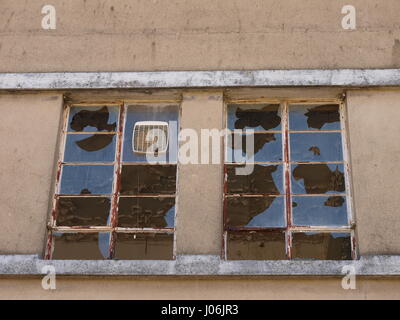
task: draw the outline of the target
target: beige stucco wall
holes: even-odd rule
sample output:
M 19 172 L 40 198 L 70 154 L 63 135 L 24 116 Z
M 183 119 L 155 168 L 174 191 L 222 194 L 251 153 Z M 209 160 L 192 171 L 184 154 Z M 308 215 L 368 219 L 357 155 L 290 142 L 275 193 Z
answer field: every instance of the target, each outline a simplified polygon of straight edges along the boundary
M 45 239 L 45 228 L 54 179 L 55 162 L 62 104 L 62 95 L 57 93 L 35 94 L 0 94 L 0 110 L 3 118 L 0 127 L 0 163 L 2 167 L 0 179 L 0 220 L 2 224 L 0 235 L 0 254 L 19 253 L 42 253 Z M 357 290 L 342 290 L 340 278 L 309 278 L 221 277 L 197 279 L 185 277 L 87 278 L 66 278 L 58 277 L 56 291 L 44 291 L 41 286 L 41 279 L 14 278 L 0 278 L 0 299 L 21 299 L 25 298 L 54 299 L 104 299 L 174 299 L 295 299 L 300 296 L 305 299 L 400 299 L 400 278 L 373 278 L 357 277 Z M 400 224 L 397 214 L 398 199 L 400 146 L 396 138 L 400 135 L 397 120 L 400 116 L 400 90 L 349 90 L 347 94 L 347 121 L 350 149 L 354 204 L 357 227 L 357 244 L 361 255 L 368 254 L 400 254 L 400 243 L 398 235 Z M 178 202 L 176 244 L 176 254 L 220 254 L 222 243 L 222 165 L 200 165 L 180 165 L 178 184 Z M 224 128 L 224 104 L 222 91 L 186 90 L 183 95 L 181 110 L 181 128 Z M 253 98 L 260 96 L 281 97 L 299 95 L 298 89 L 253 90 L 241 89 L 228 94 L 234 98 L 241 96 Z M 337 97 L 343 89 L 331 89 L 327 90 L 307 89 L 304 96 Z
M 54 176 L 62 100 L 61 94 L 0 94 L 0 109 L 2 113 L 0 148 L 0 163 L 2 167 L 0 178 L 0 220 L 2 224 L 0 235 L 0 254 L 17 253 L 43 253 L 46 220 L 48 215 Z M 349 90 L 347 94 L 348 126 L 354 206 L 357 229 L 357 244 L 360 254 L 400 254 L 400 240 L 398 236 L 400 221 L 397 216 L 399 176 L 400 146 L 396 138 L 400 135 L 400 130 L 397 123 L 400 116 L 400 91 L 364 90 Z M 220 254 L 222 247 L 222 165 L 189 164 L 179 166 L 178 187 L 178 207 L 176 223 L 176 254 Z M 181 121 L 181 128 L 224 128 L 224 113 L 222 91 L 195 91 L 183 93 Z M 299 95 L 298 89 L 255 90 L 241 89 L 228 94 L 235 98 L 240 96 L 255 98 L 259 96 L 281 97 Z M 303 96 L 337 97 L 343 89 L 333 90 L 306 89 Z
M 49 204 L 50 190 L 53 184 L 57 138 L 59 134 L 59 128 L 62 105 L 62 95 L 58 94 L 0 94 L 0 112 L 1 116 L 0 129 L 0 214 L 0 254 L 18 253 L 23 254 L 34 253 L 43 254 L 47 215 L 49 211 Z
M 399 121 L 400 117 L 400 91 L 364 91 L 348 91 L 347 98 L 348 119 L 353 181 L 355 212 L 357 227 L 358 245 L 360 254 L 400 254 L 400 243 L 399 230 L 400 226 L 399 207 L 400 202 L 398 194 L 400 183 L 400 145 L 399 141 L 400 133 Z
M 181 299 L 324 299 L 400 299 L 400 279 L 374 279 L 356 278 L 356 290 L 344 290 L 341 286 L 342 278 L 308 279 L 297 278 L 289 279 L 283 279 L 279 278 L 271 279 L 256 278 L 250 279 L 227 278 L 191 280 L 186 278 L 175 279 L 157 278 L 134 279 L 124 278 L 116 279 L 108 278 L 104 279 L 94 278 L 79 279 L 63 278 L 56 278 L 56 290 L 43 290 L 41 284 L 41 279 L 0 279 L 0 299 L 25 299 L 29 298 L 40 299 Z
M 321 0 L 258 0 L 254 1 L 242 0 L 194 0 L 152 1 L 130 0 L 53 0 L 49 3 L 38 0 L 23 1 L 1 0 L 0 5 L 0 72 L 99 71 L 181 70 L 230 69 L 351 68 L 387 68 L 400 66 L 400 21 L 398 17 L 400 2 L 396 0 L 335 0 L 331 1 Z M 349 3 L 357 9 L 357 30 L 343 30 L 341 26 L 341 8 Z M 47 3 L 55 6 L 57 19 L 56 30 L 42 30 L 41 25 L 41 8 Z
M 349 2 L 344 0 L 280 0 L 225 0 L 151 1 L 129 0 L 51 0 L 57 11 L 57 30 L 42 30 L 41 25 L 43 0 L 22 1 L 0 0 L 0 72 L 107 71 L 205 70 L 209 69 L 400 68 L 400 0 L 352 0 L 357 11 L 357 29 L 349 32 L 341 28 L 341 8 Z M 0 254 L 43 254 L 46 224 L 54 179 L 55 163 L 63 95 L 58 93 L 34 94 L 0 94 L 0 223 Z M 400 145 L 399 141 L 400 91 L 352 90 L 347 93 L 348 122 L 354 204 L 357 227 L 357 244 L 360 254 L 400 254 L 398 204 Z M 220 278 L 199 280 L 184 278 L 113 278 L 58 278 L 56 291 L 44 291 L 41 286 L 41 279 L 0 279 L 0 299 L 40 298 L 75 299 L 107 298 L 156 299 L 222 299 L 315 298 L 400 299 L 400 279 L 357 279 L 357 290 L 342 290 L 339 278 L 308 279 Z M 220 254 L 222 245 L 222 165 L 180 165 L 178 185 L 178 204 L 176 242 L 176 254 Z M 223 105 L 222 92 L 189 91 L 184 93 L 181 124 L 183 128 L 223 128 Z M 241 89 L 224 92 L 234 98 L 265 96 L 288 97 L 287 89 L 249 90 Z M 291 90 L 290 97 L 333 97 L 337 97 L 343 89 L 332 89 L 323 93 L 309 89 Z
M 221 149 L 217 150 L 209 149 L 209 164 L 201 164 L 201 152 L 198 152 L 198 163 L 180 164 L 178 174 L 178 198 L 176 226 L 176 254 L 221 254 L 222 242 L 222 201 L 223 179 L 223 166 L 220 160 L 218 164 L 212 164 L 212 152 L 217 152 L 221 160 L 223 153 L 222 143 L 223 137 L 219 137 Z M 211 92 L 189 91 L 183 95 L 181 107 L 181 129 L 194 129 L 200 139 L 201 137 L 201 129 L 222 129 L 224 125 L 224 107 L 222 91 Z M 189 140 L 184 140 L 182 144 L 187 144 Z M 209 146 L 213 145 L 210 138 Z

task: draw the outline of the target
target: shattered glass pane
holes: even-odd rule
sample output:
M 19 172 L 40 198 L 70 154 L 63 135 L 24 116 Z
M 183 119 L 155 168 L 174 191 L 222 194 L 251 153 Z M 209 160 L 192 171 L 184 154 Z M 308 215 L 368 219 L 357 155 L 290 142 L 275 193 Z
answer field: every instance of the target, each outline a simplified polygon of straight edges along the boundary
M 88 107 L 80 106 L 78 107 L 71 107 L 70 110 L 68 124 L 68 131 L 83 132 L 87 132 L 116 131 L 118 118 L 118 107 L 103 106 L 97 107 Z
M 261 133 L 251 134 L 254 138 L 254 142 L 253 146 L 247 146 L 247 134 L 241 134 L 233 133 L 228 135 L 227 144 L 227 157 L 226 162 L 240 162 L 251 161 L 251 152 L 255 153 L 253 161 L 259 162 L 266 161 L 282 161 L 282 135 L 279 133 Z M 239 138 L 239 143 L 234 140 Z M 237 147 L 235 143 L 238 143 Z
M 254 165 L 252 173 L 247 175 L 238 175 L 236 172 L 236 168 L 243 168 L 245 165 L 227 165 L 227 194 L 281 194 L 283 191 L 283 170 L 282 165 L 258 165 Z
M 117 235 L 115 253 L 115 259 L 124 260 L 173 260 L 173 234 L 142 234 L 122 233 L 118 233 Z
M 257 131 L 261 131 L 274 130 L 276 131 L 281 130 L 281 110 L 279 104 L 229 104 L 228 107 L 228 129 L 232 130 L 235 129 L 243 129 L 241 130 L 251 129 Z
M 337 193 L 345 193 L 345 187 L 344 166 L 340 164 L 292 164 L 292 193 L 299 194 L 314 194 Z
M 64 158 L 64 162 L 113 162 L 115 158 L 115 149 L 116 139 L 114 134 L 96 134 L 92 135 L 86 134 L 67 134 Z
M 290 136 L 291 161 L 343 161 L 341 133 L 291 133 Z
M 319 132 L 323 131 L 341 131 L 340 104 L 299 104 L 289 105 L 288 123 L 289 131 L 289 145 L 290 189 L 291 194 L 290 202 L 286 203 L 285 197 L 282 143 L 284 138 L 283 134 L 270 131 L 282 131 L 280 105 L 256 104 L 228 104 L 227 126 L 228 130 L 254 130 L 254 159 L 249 150 L 245 151 L 251 141 L 246 139 L 251 133 L 236 132 L 228 134 L 226 138 L 224 225 L 228 233 L 226 241 L 228 259 L 257 259 L 264 251 L 259 252 L 258 239 L 255 235 L 250 236 L 249 230 L 265 233 L 276 228 L 286 228 L 286 207 L 291 210 L 291 222 L 293 226 L 336 227 L 345 227 L 349 225 L 346 199 L 345 170 L 341 132 Z M 293 259 L 351 259 L 351 239 L 349 231 L 326 233 L 319 231 L 315 233 L 301 233 L 297 231 L 293 235 Z M 285 236 L 282 232 L 279 244 L 281 256 L 272 259 L 286 259 Z M 237 168 L 244 168 L 251 172 L 246 175 L 238 175 Z M 255 162 L 253 170 L 243 164 L 235 165 L 247 162 Z M 270 130 L 268 133 L 259 133 Z
M 230 197 L 226 198 L 226 209 L 227 211 L 226 224 L 228 228 L 247 227 L 284 227 L 285 225 L 284 196 L 276 197 L 273 196 L 269 197 Z
M 122 195 L 143 194 L 175 194 L 176 190 L 176 165 L 122 165 L 121 182 L 121 187 L 120 192 Z
M 61 181 L 60 194 L 108 194 L 112 193 L 112 189 L 114 166 L 110 165 L 64 165 L 62 169 L 62 176 Z
M 318 233 L 312 232 L 300 233 L 292 233 L 292 255 L 293 259 L 305 259 L 328 260 L 352 260 L 351 251 L 351 238 L 350 233 Z
M 143 228 L 174 228 L 175 204 L 175 198 L 164 198 L 160 197 L 148 198 L 127 198 L 123 197 L 119 199 L 118 214 L 118 227 Z
M 285 240 L 285 233 L 280 231 L 266 232 L 253 231 L 249 232 L 238 231 L 238 232 L 229 231 L 227 237 L 227 258 L 230 260 L 283 260 L 287 259 L 286 255 Z
M 291 105 L 289 108 L 289 126 L 290 130 L 297 130 L 302 131 L 307 130 L 340 130 L 340 122 L 339 105 L 335 104 L 330 104 L 326 105 Z
M 130 162 L 148 162 L 147 159 L 146 154 L 133 152 L 132 140 L 133 136 L 133 130 L 136 122 L 143 121 L 161 121 L 168 122 L 168 135 L 169 139 L 167 152 L 161 156 L 160 161 L 168 163 L 173 163 L 177 162 L 178 131 L 179 127 L 178 118 L 179 120 L 179 106 L 177 105 L 156 106 L 136 105 L 128 106 L 126 118 L 124 133 L 123 153 L 122 157 L 123 161 Z
M 346 198 L 341 196 L 333 196 L 327 197 L 323 196 L 311 197 L 302 197 L 292 197 L 292 212 L 293 224 L 299 226 L 324 226 L 339 227 L 348 225 L 347 209 L 346 204 Z
M 52 259 L 57 260 L 98 260 L 107 259 L 109 255 L 110 233 L 53 233 L 54 239 L 54 250 L 52 255 Z
M 62 197 L 57 200 L 57 215 L 56 222 L 58 226 L 106 226 L 109 219 L 111 203 L 110 198 L 98 197 Z

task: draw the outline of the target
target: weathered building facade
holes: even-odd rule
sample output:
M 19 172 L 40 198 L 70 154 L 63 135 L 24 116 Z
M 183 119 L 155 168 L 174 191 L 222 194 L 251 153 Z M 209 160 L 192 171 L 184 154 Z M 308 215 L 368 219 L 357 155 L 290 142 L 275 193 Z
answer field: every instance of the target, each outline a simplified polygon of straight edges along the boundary
M 203 298 L 217 299 L 330 298 L 346 299 L 399 298 L 400 252 L 398 203 L 400 145 L 398 141 L 400 112 L 400 23 L 397 18 L 400 7 L 398 1 L 354 1 L 350 4 L 356 9 L 356 29 L 347 30 L 342 27 L 344 1 L 225 1 L 52 1 L 56 14 L 56 29 L 42 29 L 41 1 L 6 1 L 0 2 L 0 134 L 0 222 L 0 298 L 118 298 L 122 299 Z M 188 129 L 200 136 L 202 129 L 218 130 L 252 128 L 265 145 L 272 146 L 265 154 L 255 152 L 254 165 L 260 174 L 269 177 L 262 181 L 233 179 L 229 172 L 241 161 L 228 162 L 223 147 L 212 163 L 182 163 L 170 152 L 163 168 L 147 168 L 135 144 L 135 125 L 140 121 L 175 121 L 178 131 Z M 41 282 L 47 266 L 55 267 L 57 288 L 45 291 Z M 356 289 L 342 288 L 343 271 L 349 266 L 355 271 Z M 162 117 L 134 115 L 140 109 L 156 108 Z M 151 198 L 150 221 L 140 213 Z M 226 148 L 229 140 L 222 134 L 217 141 Z M 320 199 L 333 212 L 321 210 Z M 307 177 L 311 165 L 317 173 Z M 149 176 L 142 177 L 143 170 L 149 170 Z M 99 248 L 93 256 L 93 242 Z M 254 220 L 261 213 L 268 217 Z M 303 239 L 307 234 L 317 240 Z M 107 247 L 102 249 L 103 234 Z

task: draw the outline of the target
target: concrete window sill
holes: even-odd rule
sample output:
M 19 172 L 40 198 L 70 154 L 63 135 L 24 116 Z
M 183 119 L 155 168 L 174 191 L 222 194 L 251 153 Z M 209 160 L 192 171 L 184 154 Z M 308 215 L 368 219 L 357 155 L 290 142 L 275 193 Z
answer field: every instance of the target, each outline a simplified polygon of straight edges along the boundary
M 52 89 L 91 89 L 134 88 L 164 88 L 211 87 L 240 87 L 247 86 L 251 87 L 264 86 L 356 86 L 395 86 L 400 84 L 400 69 L 339 69 L 333 70 L 311 69 L 303 70 L 277 70 L 215 71 L 173 71 L 151 72 L 61 72 L 39 73 L 0 73 L 0 90 L 29 90 Z
M 61 260 L 42 260 L 36 255 L 0 255 L 0 275 L 7 276 L 38 276 L 48 272 L 44 267 L 49 265 L 54 266 L 57 275 L 95 276 L 344 276 L 343 266 L 354 266 L 357 276 L 400 276 L 400 256 L 386 255 L 363 256 L 360 260 L 342 261 L 296 261 L 292 260 L 272 261 L 226 261 L 215 255 L 179 255 L 176 260 L 171 261 L 161 260 Z

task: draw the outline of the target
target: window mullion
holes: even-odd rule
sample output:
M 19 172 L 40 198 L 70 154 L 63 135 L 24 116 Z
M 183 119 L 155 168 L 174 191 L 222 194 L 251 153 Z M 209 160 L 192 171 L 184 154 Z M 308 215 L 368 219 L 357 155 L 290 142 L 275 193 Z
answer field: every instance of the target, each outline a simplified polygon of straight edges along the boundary
M 290 260 L 291 258 L 291 234 L 290 229 L 292 224 L 291 199 L 291 190 L 290 175 L 291 177 L 290 168 L 290 154 L 289 131 L 289 122 L 288 117 L 289 113 L 287 100 L 282 103 L 283 112 L 282 113 L 283 117 L 282 132 L 283 149 L 284 161 L 284 175 L 285 203 L 286 223 L 287 221 L 286 245 L 287 255 Z
M 119 194 L 121 177 L 122 163 L 122 153 L 123 139 L 126 111 L 124 104 L 120 104 L 119 122 L 117 136 L 118 139 L 117 142 L 115 159 L 114 174 L 114 182 L 112 199 L 111 210 L 110 224 L 113 230 L 111 234 L 109 248 L 109 258 L 112 259 L 114 255 L 115 251 L 116 234 L 115 229 L 117 227 L 118 217 L 118 210 Z

